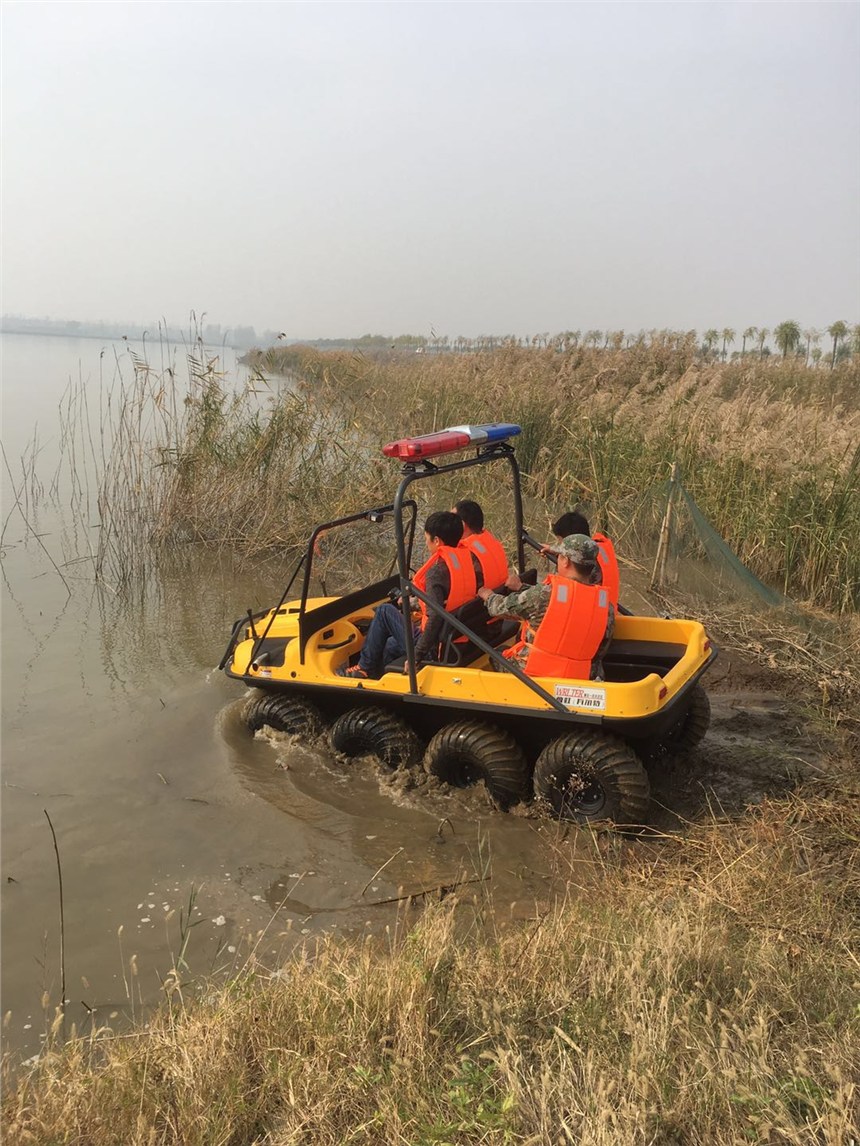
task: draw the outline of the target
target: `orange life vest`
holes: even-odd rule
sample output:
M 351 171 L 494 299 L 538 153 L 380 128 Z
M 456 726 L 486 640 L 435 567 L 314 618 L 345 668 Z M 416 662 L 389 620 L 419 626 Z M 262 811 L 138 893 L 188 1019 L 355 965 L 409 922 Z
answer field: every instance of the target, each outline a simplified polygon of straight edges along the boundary
M 551 574 L 548 580 L 552 587 L 550 602 L 546 612 L 535 633 L 524 669 L 532 677 L 542 676 L 590 680 L 593 660 L 606 634 L 610 603 L 608 590 L 603 585 L 586 585 L 558 574 Z
M 508 575 L 508 560 L 507 555 L 500 541 L 487 530 L 477 533 L 462 538 L 461 545 L 465 546 L 474 553 L 480 565 L 483 576 L 483 585 L 487 588 L 495 590 L 503 585 Z
M 412 580 L 419 590 L 426 593 L 427 572 L 436 561 L 441 560 L 447 565 L 450 578 L 450 587 L 444 607 L 450 612 L 474 598 L 477 592 L 477 581 L 470 551 L 460 543 L 457 547 L 442 545 L 415 574 Z M 428 617 L 427 606 L 423 601 L 419 601 L 421 612 L 421 626 L 422 632 L 427 625 Z
M 602 578 L 602 586 L 608 591 L 610 603 L 615 607 L 618 605 L 620 578 L 619 568 L 613 544 L 610 539 L 601 533 L 594 533 L 592 538 L 598 546 L 598 564 L 601 570 Z

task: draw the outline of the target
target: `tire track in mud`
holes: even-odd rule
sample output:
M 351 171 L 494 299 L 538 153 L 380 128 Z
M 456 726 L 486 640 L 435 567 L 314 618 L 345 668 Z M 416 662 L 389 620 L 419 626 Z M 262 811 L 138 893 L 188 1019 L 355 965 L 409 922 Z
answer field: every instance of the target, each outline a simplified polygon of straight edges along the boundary
M 792 697 L 780 676 L 732 655 L 722 654 L 720 671 L 704 681 L 711 703 L 711 723 L 705 739 L 689 754 L 657 763 L 651 771 L 653 808 L 652 821 L 657 827 L 670 828 L 680 819 L 694 820 L 710 815 L 737 817 L 766 798 L 787 793 L 803 781 L 829 772 L 827 765 L 836 747 L 812 716 L 811 707 Z

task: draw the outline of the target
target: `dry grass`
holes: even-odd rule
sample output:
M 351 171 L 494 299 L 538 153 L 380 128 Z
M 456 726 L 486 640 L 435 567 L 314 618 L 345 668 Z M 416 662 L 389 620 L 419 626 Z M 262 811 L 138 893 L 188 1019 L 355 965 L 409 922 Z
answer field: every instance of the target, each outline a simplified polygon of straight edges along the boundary
M 575 1143 L 587 1146 L 755 1143 L 846 1146 L 859 1115 L 860 1023 L 855 917 L 860 901 L 860 805 L 856 794 L 764 804 L 742 825 L 713 822 L 680 839 L 628 845 L 625 862 L 610 839 L 599 843 L 602 859 L 585 885 L 570 883 L 565 902 L 540 910 L 532 923 L 494 932 L 482 912 L 447 900 L 410 925 L 402 917 L 386 943 L 326 942 L 273 977 L 256 968 L 192 1003 L 178 994 L 149 1027 L 129 1036 L 102 1035 L 53 1047 L 18 1084 L 7 1080 L 4 1113 L 6 1141 L 55 1143 L 310 1144 Z
M 551 511 L 579 502 L 617 535 L 635 513 L 645 492 L 667 475 L 671 461 L 679 461 L 685 482 L 709 520 L 754 572 L 789 595 L 830 608 L 852 610 L 860 604 L 860 553 L 855 540 L 860 528 L 860 378 L 853 362 L 833 373 L 807 369 L 796 362 L 749 361 L 717 366 L 698 363 L 691 348 L 680 341 L 616 351 L 503 348 L 491 354 L 377 357 L 292 347 L 268 353 L 267 366 L 295 372 L 325 406 L 337 402 L 373 441 L 465 421 L 512 420 L 524 427 L 517 451 L 531 497 Z
M 686 338 L 664 335 L 626 350 L 501 348 L 490 353 L 418 356 L 398 353 L 378 356 L 290 347 L 257 356 L 258 380 L 237 394 L 226 386 L 215 359 L 189 354 L 186 380 L 135 357 L 133 375 L 96 400 L 81 389 L 70 392 L 65 418 L 64 457 L 80 519 L 89 528 L 96 502 L 102 529 L 93 555 L 97 576 L 120 588 L 149 570 L 154 549 L 191 543 L 233 548 L 250 556 L 302 544 L 314 523 L 391 497 L 396 469 L 377 452 L 384 440 L 457 422 L 507 419 L 524 427 L 517 449 L 537 530 L 559 510 L 581 502 L 593 520 L 620 537 L 642 510 L 643 491 L 654 490 L 677 460 L 687 486 L 716 529 L 756 574 L 794 598 L 837 610 L 854 610 L 860 602 L 860 407 L 857 365 L 849 361 L 833 373 L 753 358 L 725 366 L 701 363 Z M 292 382 L 274 395 L 259 369 L 284 371 Z

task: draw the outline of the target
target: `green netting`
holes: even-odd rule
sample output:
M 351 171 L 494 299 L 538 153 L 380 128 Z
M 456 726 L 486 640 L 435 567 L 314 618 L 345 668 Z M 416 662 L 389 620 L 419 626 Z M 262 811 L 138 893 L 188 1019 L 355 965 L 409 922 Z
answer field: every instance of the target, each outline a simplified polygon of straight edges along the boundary
M 858 631 L 850 616 L 836 617 L 800 605 L 757 577 L 743 562 L 704 515 L 678 476 L 674 481 L 664 481 L 642 492 L 625 520 L 614 519 L 616 546 L 622 565 L 622 599 L 638 609 L 643 601 L 658 609 L 707 619 L 707 624 L 721 630 L 736 629 L 748 637 L 746 644 L 773 664 L 787 657 L 815 676 L 829 698 L 854 696 L 860 682 L 852 665 L 856 663 Z
M 782 593 L 767 585 L 754 575 L 711 525 L 699 509 L 692 496 L 683 484 L 678 482 L 680 498 L 678 509 L 680 514 L 682 506 L 688 511 L 695 539 L 694 552 L 690 554 L 690 537 L 676 529 L 674 542 L 679 562 L 683 544 L 688 551 L 688 560 L 692 559 L 692 568 L 687 572 L 687 577 L 695 574 L 698 582 L 706 581 L 707 590 L 723 597 L 727 594 L 740 596 L 775 607 L 783 607 L 791 603 Z
M 767 585 L 753 574 L 709 523 L 698 507 L 687 489 L 681 484 L 680 491 L 702 544 L 712 565 L 718 572 L 717 586 L 724 592 L 728 588 L 740 591 L 771 606 L 784 607 L 791 604 L 790 599 L 774 588 Z
M 760 580 L 742 561 L 710 523 L 679 478 L 658 484 L 643 492 L 619 535 L 623 552 L 635 553 L 649 566 L 650 584 L 657 591 L 678 592 L 705 605 L 727 605 L 732 603 L 782 609 L 793 604 L 782 593 Z

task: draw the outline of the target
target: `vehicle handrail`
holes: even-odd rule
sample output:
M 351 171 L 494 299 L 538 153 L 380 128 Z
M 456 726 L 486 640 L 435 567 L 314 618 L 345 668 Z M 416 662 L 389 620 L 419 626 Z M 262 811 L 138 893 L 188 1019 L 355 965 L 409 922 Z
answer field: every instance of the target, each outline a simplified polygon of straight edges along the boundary
M 285 603 L 296 578 L 307 558 L 307 551 L 300 556 L 287 585 L 275 609 L 270 612 L 269 620 L 262 634 L 256 637 L 253 644 L 249 660 L 245 670 L 245 675 L 249 672 L 252 665 L 277 616 Z
M 483 640 L 458 618 L 410 582 L 407 586 L 408 592 L 422 601 L 435 613 L 445 618 L 462 634 L 468 637 L 477 647 L 490 656 L 491 660 L 504 671 L 512 674 L 552 707 L 568 716 L 570 711 L 563 703 L 550 694 L 532 678 L 528 676 L 517 664 L 501 655 L 498 650 Z M 410 662 L 410 677 L 417 667 Z M 410 690 L 417 693 L 417 687 Z
M 557 563 L 557 554 L 549 552 L 544 552 L 547 548 L 547 543 L 538 541 L 531 536 L 527 530 L 523 530 L 522 539 L 525 543 L 535 550 L 540 553 L 554 563 Z
M 255 639 L 245 673 L 249 671 L 258 651 L 269 632 L 276 617 L 286 601 L 295 579 L 304 564 L 305 570 L 300 607 L 300 615 L 304 614 L 310 586 L 312 562 L 316 542 L 320 535 L 329 530 L 360 520 L 376 521 L 376 516 L 394 512 L 395 504 L 389 504 L 362 511 L 318 525 L 311 534 L 305 551 L 301 556 L 276 607 L 271 613 L 265 631 Z M 412 509 L 408 547 L 410 554 L 417 516 L 417 503 L 411 498 L 402 503 L 401 510 L 405 507 Z

